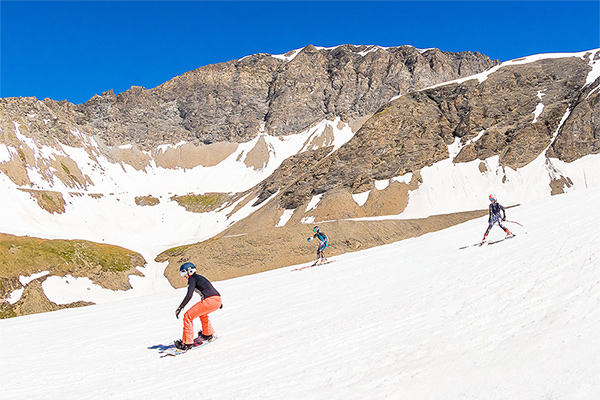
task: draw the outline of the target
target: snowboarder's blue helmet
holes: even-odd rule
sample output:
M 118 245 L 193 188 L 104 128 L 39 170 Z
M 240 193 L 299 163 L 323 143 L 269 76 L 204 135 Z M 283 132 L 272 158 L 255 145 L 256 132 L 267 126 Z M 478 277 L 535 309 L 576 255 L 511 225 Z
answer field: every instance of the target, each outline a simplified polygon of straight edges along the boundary
M 497 201 L 495 194 L 490 194 L 489 197 L 489 201 L 493 202 Z
M 319 227 L 317 226 L 316 225 L 313 229 L 313 232 L 318 232 L 319 231 Z
M 180 271 L 180 275 L 183 277 L 187 276 L 188 274 L 191 275 L 195 273 L 196 272 L 196 268 L 194 264 L 189 262 L 182 264 L 179 270 Z

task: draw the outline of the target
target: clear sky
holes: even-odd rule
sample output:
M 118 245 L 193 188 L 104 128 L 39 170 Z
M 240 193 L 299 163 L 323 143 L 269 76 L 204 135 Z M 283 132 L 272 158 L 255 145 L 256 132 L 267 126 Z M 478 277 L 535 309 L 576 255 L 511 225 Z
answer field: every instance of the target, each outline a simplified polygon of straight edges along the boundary
M 118 94 L 134 85 L 151 88 L 187 71 L 209 64 L 226 61 L 257 53 L 281 54 L 310 44 L 329 47 L 341 44 L 374 44 L 384 46 L 412 45 L 419 48 L 435 47 L 445 51 L 477 51 L 502 61 L 538 53 L 583 51 L 600 47 L 600 1 L 396 1 L 367 2 L 355 1 L 263 1 L 183 1 L 179 2 L 141 1 L 0 1 L 1 30 L 0 57 L 0 97 L 31 96 L 82 103 L 96 94 L 112 89 Z

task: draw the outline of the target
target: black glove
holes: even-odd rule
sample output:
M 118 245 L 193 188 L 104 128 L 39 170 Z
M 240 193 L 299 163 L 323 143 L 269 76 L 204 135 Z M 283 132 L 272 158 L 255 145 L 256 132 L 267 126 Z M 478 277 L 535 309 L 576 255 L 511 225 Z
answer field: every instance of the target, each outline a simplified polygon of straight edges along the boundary
M 177 320 L 179 317 L 179 315 L 182 310 L 182 307 L 178 307 L 175 313 Z

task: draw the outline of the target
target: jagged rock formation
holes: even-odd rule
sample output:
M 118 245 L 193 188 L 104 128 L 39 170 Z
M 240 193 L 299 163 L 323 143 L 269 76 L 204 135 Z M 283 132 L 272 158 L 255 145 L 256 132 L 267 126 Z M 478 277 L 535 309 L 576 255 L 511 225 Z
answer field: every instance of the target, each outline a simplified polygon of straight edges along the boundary
M 465 162 L 500 155 L 500 164 L 515 169 L 528 164 L 550 145 L 548 155 L 569 162 L 586 155 L 600 152 L 600 130 L 598 80 L 585 86 L 587 74 L 591 69 L 589 63 L 592 53 L 585 59 L 575 57 L 541 60 L 520 65 L 506 66 L 491 74 L 481 83 L 476 79 L 406 94 L 386 105 L 367 121 L 352 139 L 333 154 L 317 163 L 308 171 L 301 165 L 285 174 L 293 178 L 274 186 L 265 181 L 262 190 L 272 193 L 283 189 L 279 202 L 283 208 L 293 209 L 304 203 L 311 197 L 343 186 L 355 194 L 371 189 L 375 180 L 387 179 L 420 169 L 449 157 L 448 147 L 458 138 L 464 146 L 453 162 Z M 544 107 L 539 116 L 535 116 L 536 109 L 541 103 Z M 473 141 L 484 131 L 480 139 Z
M 396 95 L 483 71 L 498 63 L 479 53 L 448 53 L 433 49 L 422 52 L 410 46 L 385 49 L 373 46 L 344 45 L 331 49 L 318 49 L 310 45 L 295 53 L 292 60 L 276 58 L 270 55 L 259 54 L 228 62 L 202 67 L 186 73 L 150 90 L 136 86 L 116 96 L 111 90 L 77 107 L 79 123 L 99 133 L 108 145 L 135 143 L 145 149 L 161 144 L 181 141 L 210 143 L 222 141 L 243 142 L 253 138 L 261 129 L 272 135 L 285 135 L 299 132 L 324 119 L 339 116 L 345 121 L 371 114 Z
M 102 156 L 115 163 L 125 163 L 141 171 L 152 163 L 163 168 L 192 168 L 198 165 L 210 166 L 221 161 L 235 150 L 236 143 L 248 141 L 263 132 L 276 136 L 298 133 L 324 119 L 338 117 L 347 122 L 363 121 L 394 96 L 442 82 L 484 71 L 498 63 L 481 54 L 468 52 L 448 53 L 435 49 L 420 51 L 410 46 L 384 49 L 376 46 L 359 46 L 345 45 L 330 49 L 319 49 L 309 46 L 282 57 L 259 54 L 228 62 L 202 67 L 179 76 L 153 89 L 135 87 L 118 95 L 110 91 L 79 105 L 47 99 L 39 101 L 34 98 L 16 98 L 0 99 L 0 143 L 11 146 L 18 155 L 0 157 L 0 170 L 20 186 L 33 186 L 27 175 L 27 168 L 34 168 L 50 183 L 57 179 L 70 188 L 85 189 L 95 184 L 63 151 L 63 146 L 85 149 L 91 159 Z M 248 160 L 253 168 L 258 169 L 265 165 L 264 151 Z M 47 146 L 55 153 L 52 159 L 35 151 L 34 146 Z M 159 146 L 180 144 L 188 143 L 173 150 L 158 151 Z M 23 143 L 31 138 L 33 145 Z

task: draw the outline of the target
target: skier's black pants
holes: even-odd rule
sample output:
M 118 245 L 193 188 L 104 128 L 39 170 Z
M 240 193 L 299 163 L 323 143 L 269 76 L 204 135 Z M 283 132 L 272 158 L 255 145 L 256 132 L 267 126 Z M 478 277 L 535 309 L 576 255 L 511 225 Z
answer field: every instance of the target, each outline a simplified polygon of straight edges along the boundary
M 499 227 L 505 231 L 506 232 L 508 232 L 508 229 L 504 226 L 503 226 L 501 222 L 502 220 L 500 216 L 495 216 L 491 218 L 490 217 L 489 225 L 484 235 L 484 237 L 488 235 L 491 229 L 495 223 L 498 223 Z

